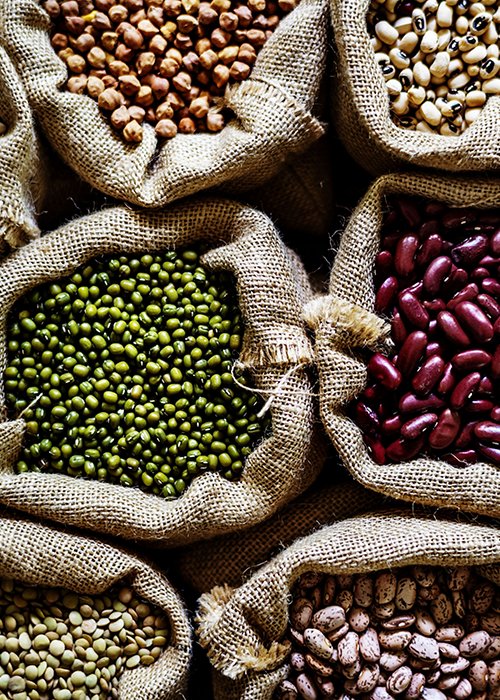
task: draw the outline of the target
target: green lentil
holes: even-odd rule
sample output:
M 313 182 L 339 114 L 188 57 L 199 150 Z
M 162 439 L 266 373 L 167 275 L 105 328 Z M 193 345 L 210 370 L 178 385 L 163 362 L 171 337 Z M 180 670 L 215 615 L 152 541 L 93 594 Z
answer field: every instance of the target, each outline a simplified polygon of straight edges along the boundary
M 243 328 L 233 281 L 227 273 L 206 271 L 200 264 L 197 250 L 135 256 L 127 255 L 95 259 L 57 283 L 41 285 L 18 302 L 10 314 L 8 334 L 8 364 L 4 375 L 8 411 L 13 418 L 23 409 L 27 428 L 17 468 L 19 473 L 29 470 L 60 473 L 141 488 L 170 499 L 182 494 L 194 477 L 205 471 L 217 471 L 229 479 L 240 478 L 243 460 L 267 431 L 269 421 L 256 419 L 262 401 L 236 383 L 230 370 L 240 351 Z M 246 378 L 236 373 L 239 384 L 248 385 Z M 28 407 L 36 399 L 36 406 Z

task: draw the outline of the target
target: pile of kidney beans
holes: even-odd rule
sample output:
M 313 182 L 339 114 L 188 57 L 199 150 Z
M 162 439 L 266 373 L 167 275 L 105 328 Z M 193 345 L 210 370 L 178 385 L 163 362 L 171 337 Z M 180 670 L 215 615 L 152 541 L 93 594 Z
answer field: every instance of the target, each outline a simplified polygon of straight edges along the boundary
M 378 463 L 399 462 L 424 454 L 461 466 L 479 461 L 500 464 L 500 406 L 499 396 L 500 374 L 500 211 L 449 207 L 441 203 L 402 197 L 393 199 L 382 230 L 380 250 L 376 257 L 375 285 L 376 291 L 375 312 L 390 317 L 394 350 L 389 358 L 379 352 L 371 355 L 367 363 L 368 381 L 366 389 L 349 407 L 349 414 L 362 430 L 373 459 Z

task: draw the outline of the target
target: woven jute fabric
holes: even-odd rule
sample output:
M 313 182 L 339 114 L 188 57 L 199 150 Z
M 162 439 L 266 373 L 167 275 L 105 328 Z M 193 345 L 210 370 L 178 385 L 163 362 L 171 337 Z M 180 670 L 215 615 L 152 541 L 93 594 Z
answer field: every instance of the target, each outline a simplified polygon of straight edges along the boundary
M 35 199 L 39 186 L 38 171 L 40 167 L 39 156 L 31 111 L 19 77 L 4 48 L 0 44 L 0 119 L 7 127 L 6 132 L 0 136 L 0 255 L 7 253 L 10 249 L 19 247 L 40 233 L 35 217 Z
M 436 520 L 434 516 L 415 516 L 410 512 L 395 511 L 369 514 L 335 523 L 297 541 L 263 567 L 237 590 L 228 586 L 218 587 L 200 597 L 197 618 L 197 634 L 208 655 L 215 670 L 215 700 L 270 700 L 277 685 L 287 675 L 290 644 L 285 637 L 291 588 L 300 575 L 308 571 L 316 571 L 331 574 L 363 573 L 416 564 L 426 564 L 439 566 L 478 565 L 482 575 L 499 582 L 500 531 L 491 526 L 448 520 Z
M 332 86 L 333 96 L 332 118 L 339 135 L 352 156 L 367 170 L 378 175 L 393 171 L 398 167 L 426 167 L 456 172 L 463 171 L 486 171 L 500 168 L 500 96 L 490 97 L 477 120 L 460 135 L 456 137 L 416 132 L 400 128 L 391 119 L 387 90 L 370 41 L 366 16 L 371 0 L 331 0 L 331 14 L 337 50 L 337 74 Z
M 233 483 L 213 471 L 197 477 L 182 497 L 171 501 L 136 489 L 57 474 L 35 473 L 13 473 L 26 425 L 21 417 L 0 424 L 0 502 L 22 510 L 69 524 L 132 539 L 151 540 L 164 545 L 181 544 L 222 534 L 260 522 L 306 489 L 316 477 L 324 458 L 324 443 L 315 424 L 313 393 L 307 367 L 313 353 L 299 312 L 310 296 L 306 274 L 297 258 L 283 244 L 269 219 L 259 212 L 230 201 L 208 199 L 176 206 L 164 212 L 135 211 L 125 207 L 111 208 L 74 221 L 20 249 L 0 265 L 0 374 L 6 366 L 5 341 L 9 309 L 16 300 L 39 283 L 60 278 L 91 258 L 104 253 L 151 251 L 179 248 L 199 241 L 209 248 L 201 260 L 209 269 L 224 269 L 235 275 L 240 309 L 246 326 L 239 361 L 248 368 L 254 387 L 266 397 L 271 396 L 271 434 L 247 457 L 241 479 Z M 4 401 L 3 386 L 0 386 L 0 406 Z
M 186 686 L 192 650 L 191 631 L 187 613 L 177 592 L 161 572 L 132 552 L 99 540 L 31 521 L 23 517 L 3 513 L 0 517 L 0 576 L 17 580 L 32 586 L 61 587 L 80 593 L 100 595 L 116 584 L 123 583 L 133 588 L 140 597 L 163 610 L 169 623 L 170 635 L 167 646 L 156 662 L 150 666 L 124 671 L 120 678 L 118 690 L 120 700 L 166 700 L 182 698 Z
M 287 157 L 303 151 L 325 132 L 314 112 L 326 61 L 328 32 L 328 0 L 305 0 L 282 21 L 259 55 L 249 79 L 237 86 L 228 88 L 221 104 L 235 114 L 218 134 L 180 134 L 171 140 L 160 144 L 151 125 L 145 125 L 143 142 L 135 145 L 126 144 L 112 128 L 95 101 L 87 96 L 67 93 L 63 87 L 68 71 L 51 46 L 49 39 L 50 19 L 37 0 L 4 0 L 0 9 L 0 21 L 8 48 L 22 77 L 33 110 L 51 144 L 77 173 L 96 188 L 116 198 L 147 207 L 157 207 L 202 190 L 235 181 L 249 190 L 266 181 L 279 171 Z
M 459 207 L 491 208 L 500 206 L 500 179 L 489 179 L 433 176 L 418 174 L 396 174 L 382 177 L 375 182 L 354 212 L 342 237 L 332 270 L 328 296 L 309 305 L 306 316 L 316 331 L 315 352 L 320 381 L 320 412 L 323 423 L 344 464 L 355 478 L 365 486 L 395 498 L 431 505 L 452 507 L 496 517 L 500 515 L 500 469 L 492 463 L 478 463 L 461 469 L 441 460 L 424 457 L 397 464 L 378 465 L 371 458 L 364 443 L 361 430 L 344 413 L 346 405 L 364 389 L 367 379 L 366 364 L 356 352 L 364 348 L 374 349 L 387 340 L 389 327 L 387 321 L 373 314 L 375 297 L 373 274 L 375 256 L 378 251 L 384 214 L 387 210 L 386 196 L 393 194 L 413 195 Z
M 199 593 L 210 591 L 213 587 L 225 584 L 235 587 L 240 586 L 251 574 L 254 569 L 261 566 L 279 551 L 293 542 L 296 538 L 305 536 L 322 526 L 373 509 L 383 503 L 384 499 L 374 492 L 363 488 L 352 481 L 334 485 L 314 487 L 265 522 L 239 533 L 233 533 L 181 549 L 174 565 L 184 581 Z

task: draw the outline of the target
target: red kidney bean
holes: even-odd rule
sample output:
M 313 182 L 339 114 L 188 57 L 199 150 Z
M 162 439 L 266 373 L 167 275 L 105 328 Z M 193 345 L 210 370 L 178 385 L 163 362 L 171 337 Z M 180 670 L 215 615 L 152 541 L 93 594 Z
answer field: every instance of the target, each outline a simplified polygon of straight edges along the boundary
M 441 352 L 441 347 L 440 343 L 436 342 L 431 342 L 427 345 L 425 353 L 427 357 L 442 353 Z
M 462 301 L 471 300 L 475 298 L 479 293 L 479 289 L 475 282 L 467 285 L 461 290 L 456 293 L 448 302 L 446 306 L 449 310 L 453 310 L 457 304 Z
M 381 427 L 381 432 L 385 435 L 389 436 L 399 432 L 402 426 L 402 421 L 400 416 L 396 415 L 386 419 L 382 422 Z
M 497 229 L 490 239 L 490 245 L 492 252 L 496 255 L 500 255 L 500 229 Z
M 374 402 L 380 399 L 383 392 L 385 393 L 385 390 L 381 386 L 377 384 L 372 385 L 367 387 L 363 393 L 363 398 L 368 401 Z
M 398 346 L 402 346 L 408 335 L 406 328 L 401 316 L 398 311 L 394 311 L 391 323 L 391 330 L 394 341 Z
M 479 266 L 489 267 L 494 266 L 498 266 L 500 263 L 500 258 L 495 257 L 490 255 L 485 255 L 479 262 Z
M 475 439 L 474 428 L 478 421 L 472 421 L 465 424 L 457 437 L 455 443 L 455 447 L 462 449 L 469 448 L 471 444 Z
M 399 285 L 396 277 L 392 276 L 385 279 L 379 287 L 375 299 L 375 312 L 382 313 L 387 311 L 395 299 L 398 291 Z
M 487 293 L 499 299 L 500 299 L 500 282 L 491 277 L 487 277 L 481 280 L 481 285 L 483 290 Z
M 477 393 L 479 394 L 492 395 L 493 391 L 493 383 L 489 377 L 482 377 L 481 381 L 479 385 Z
M 399 439 L 391 443 L 386 449 L 386 455 L 391 461 L 398 462 L 411 459 L 421 451 L 425 443 L 424 437 L 418 439 L 413 441 L 407 441 Z
M 488 318 L 481 309 L 477 305 L 470 301 L 462 301 L 455 307 L 454 312 L 458 318 L 467 328 L 478 341 L 485 343 L 489 341 L 493 338 L 494 333 L 492 324 Z
M 477 349 L 463 351 L 453 356 L 451 360 L 452 365 L 457 369 L 465 371 L 484 367 L 490 363 L 492 358 L 490 354 L 484 350 Z
M 450 399 L 450 407 L 457 410 L 463 407 L 473 394 L 479 385 L 481 380 L 481 376 L 477 371 L 469 374 L 458 382 L 453 390 Z
M 470 277 L 473 279 L 480 281 L 491 276 L 490 272 L 487 268 L 483 267 L 477 267 L 470 273 Z
M 494 298 L 487 294 L 479 294 L 476 298 L 477 303 L 481 305 L 482 307 L 490 317 L 494 320 L 500 316 L 500 304 L 497 303 Z
M 460 451 L 453 452 L 442 456 L 446 461 L 455 466 L 461 467 L 465 467 L 469 464 L 475 464 L 478 460 L 477 452 L 472 449 L 468 450 Z
M 391 252 L 387 250 L 381 250 L 377 255 L 375 261 L 375 268 L 378 275 L 388 275 L 391 273 L 393 266 L 393 257 Z
M 402 437 L 407 440 L 413 440 L 421 436 L 423 432 L 435 426 L 437 422 L 438 418 L 437 414 L 431 413 L 425 413 L 427 414 L 422 414 L 411 419 L 402 425 L 401 432 Z
M 386 451 L 382 443 L 378 440 L 368 435 L 364 437 L 365 441 L 369 447 L 373 459 L 378 465 L 383 465 L 385 462 Z
M 376 379 L 385 387 L 392 390 L 397 388 L 401 382 L 402 377 L 400 372 L 388 359 L 388 358 L 380 353 L 375 353 L 370 359 L 367 366 L 367 369 L 370 375 Z
M 496 443 L 500 443 L 500 425 L 490 421 L 480 421 L 475 424 L 474 432 L 477 438 L 482 441 L 489 443 L 491 442 Z
M 453 367 L 451 363 L 447 363 L 444 369 L 442 377 L 438 385 L 437 390 L 438 393 L 443 395 L 449 393 L 453 388 L 456 382 L 456 379 L 453 373 Z
M 485 399 L 476 399 L 469 401 L 465 408 L 465 410 L 470 413 L 482 413 L 480 412 L 489 413 L 493 409 L 494 405 L 492 401 Z
M 435 219 L 433 219 L 428 221 L 424 221 L 420 226 L 418 232 L 419 238 L 424 239 L 428 238 L 433 235 L 439 234 L 440 228 L 439 222 Z
M 471 343 L 470 339 L 467 335 L 454 316 L 448 311 L 442 311 L 438 313 L 437 320 L 439 326 L 450 342 L 463 346 L 469 346 Z
M 415 256 L 419 243 L 418 237 L 412 234 L 408 234 L 400 239 L 396 247 L 396 251 L 394 261 L 397 274 L 401 277 L 406 278 L 415 270 Z
M 442 291 L 443 295 L 449 295 L 454 293 L 462 288 L 469 281 L 469 276 L 466 271 L 461 268 L 454 268 L 447 279 L 443 282 Z
M 500 406 L 497 406 L 492 409 L 490 416 L 492 420 L 498 423 L 500 423 Z
M 443 299 L 435 299 L 433 300 L 425 300 L 422 302 L 424 307 L 429 311 L 434 312 L 432 311 L 436 312 L 447 309 L 447 306 Z
M 444 360 L 439 355 L 433 355 L 424 362 L 412 379 L 412 387 L 417 394 L 427 395 L 432 391 L 444 372 L 445 366 Z
M 460 429 L 460 419 L 458 413 L 449 409 L 444 409 L 438 419 L 437 425 L 435 427 L 428 436 L 428 441 L 432 448 L 438 450 L 444 449 L 453 443 Z
M 409 291 L 400 293 L 398 299 L 400 308 L 403 313 L 409 322 L 418 328 L 424 330 L 427 328 L 430 318 L 428 313 L 415 295 Z
M 440 215 L 447 210 L 447 206 L 444 203 L 436 201 L 424 201 L 424 210 L 426 214 L 431 217 L 441 216 Z
M 419 413 L 426 410 L 431 409 L 433 410 L 441 408 L 445 406 L 445 402 L 437 396 L 433 394 L 421 399 L 411 393 L 406 393 L 400 400 L 398 406 L 401 413 Z
M 422 244 L 416 256 L 416 262 L 419 267 L 429 264 L 432 260 L 440 254 L 442 250 L 443 244 L 442 238 L 437 234 L 431 234 Z
M 409 334 L 405 340 L 398 355 L 397 366 L 404 375 L 409 375 L 423 356 L 427 342 L 427 335 L 422 331 L 417 330 Z
M 411 228 L 415 228 L 419 226 L 421 221 L 421 216 L 418 208 L 414 201 L 405 197 L 400 197 L 397 202 L 397 206 L 400 212 L 408 224 Z
M 441 222 L 446 229 L 452 229 L 462 227 L 475 222 L 477 215 L 472 209 L 450 208 L 441 216 Z
M 472 236 L 453 248 L 452 257 L 453 261 L 458 265 L 466 264 L 468 266 L 474 265 L 476 263 L 484 256 L 488 249 L 489 245 L 489 238 L 483 234 L 478 234 Z
M 355 415 L 356 421 L 361 428 L 371 434 L 377 434 L 380 427 L 380 422 L 376 412 L 363 402 L 357 401 L 355 408 Z
M 427 331 L 430 335 L 434 335 L 436 332 L 438 327 L 437 324 L 437 319 L 433 319 L 429 321 L 429 323 Z
M 479 443 L 478 448 L 479 452 L 489 461 L 493 461 L 497 464 L 500 464 L 500 448 L 497 448 L 480 444 Z

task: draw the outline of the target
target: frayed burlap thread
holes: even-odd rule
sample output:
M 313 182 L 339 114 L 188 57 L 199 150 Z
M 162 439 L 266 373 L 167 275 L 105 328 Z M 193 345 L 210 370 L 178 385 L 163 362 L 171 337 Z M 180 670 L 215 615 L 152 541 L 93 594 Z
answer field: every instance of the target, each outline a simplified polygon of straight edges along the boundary
M 314 114 L 326 61 L 328 33 L 328 0 L 305 0 L 281 22 L 276 31 L 260 52 L 250 78 L 236 87 L 229 87 L 220 104 L 235 114 L 220 133 L 179 134 L 173 139 L 160 144 L 151 125 L 145 125 L 143 142 L 133 145 L 124 143 L 90 97 L 66 92 L 63 86 L 67 78 L 67 69 L 52 48 L 49 41 L 50 19 L 37 0 L 4 0 L 0 12 L 6 43 L 21 75 L 33 110 L 51 144 L 74 170 L 94 187 L 115 198 L 146 207 L 158 207 L 208 188 L 220 187 L 227 183 L 249 190 L 267 181 L 280 170 L 288 157 L 303 152 L 324 133 L 324 127 Z
M 500 531 L 492 526 L 436 519 L 432 516 L 414 516 L 409 510 L 369 514 L 333 524 L 297 541 L 263 567 L 238 589 L 226 589 L 222 598 L 218 589 L 213 593 L 206 593 L 200 598 L 196 633 L 214 668 L 214 682 L 215 700 L 271 700 L 277 685 L 287 675 L 289 646 L 285 637 L 291 588 L 300 575 L 308 571 L 316 571 L 332 574 L 363 573 L 417 564 L 441 566 L 480 566 L 482 575 L 497 581 L 500 556 Z
M 345 406 L 365 388 L 367 379 L 366 366 L 358 351 L 365 345 L 358 342 L 362 328 L 352 335 L 350 344 L 343 338 L 340 344 L 335 323 L 319 315 L 320 321 L 316 326 L 315 352 L 320 384 L 320 412 L 323 424 L 343 462 L 355 479 L 367 487 L 394 498 L 430 505 L 456 508 L 495 517 L 500 516 L 500 469 L 493 464 L 482 462 L 464 467 L 457 467 L 435 458 L 424 457 L 396 464 L 377 465 L 370 457 L 360 429 L 344 414 Z M 386 197 L 393 194 L 412 195 L 444 202 L 452 206 L 487 208 L 500 206 L 500 179 L 488 179 L 434 176 L 418 174 L 396 174 L 382 177 L 375 182 L 353 214 L 342 237 L 332 271 L 326 305 L 340 303 L 360 307 L 373 318 L 375 295 L 373 275 L 375 257 L 379 247 L 383 217 L 387 209 Z
M 0 136 L 0 256 L 24 244 L 31 239 L 39 235 L 39 230 L 35 216 L 35 199 L 40 195 L 39 188 L 40 180 L 38 176 L 40 167 L 39 156 L 32 114 L 28 104 L 27 98 L 18 75 L 4 48 L 0 45 L 0 119 L 7 127 L 6 132 Z
M 248 368 L 255 388 L 266 397 L 275 395 L 270 409 L 272 434 L 261 442 L 247 458 L 241 479 L 233 483 L 214 472 L 199 475 L 181 497 L 172 501 L 135 489 L 57 474 L 35 473 L 13 473 L 25 430 L 22 417 L 0 423 L 0 502 L 41 517 L 130 539 L 154 541 L 158 545 L 182 544 L 241 529 L 260 522 L 304 491 L 315 479 L 324 461 L 324 443 L 315 420 L 314 397 L 307 366 L 312 360 L 312 350 L 300 316 L 301 306 L 310 299 L 307 277 L 296 255 L 287 250 L 269 219 L 262 214 L 237 203 L 224 200 L 203 199 L 158 212 L 138 211 L 124 207 L 110 208 L 76 220 L 22 248 L 0 264 L 0 375 L 6 366 L 6 335 L 8 312 L 16 300 L 38 284 L 63 277 L 88 260 L 103 253 L 158 251 L 202 243 L 209 248 L 201 260 L 210 269 L 224 269 L 234 274 L 245 329 L 239 361 Z M 4 388 L 0 384 L 0 406 L 4 404 Z M 295 365 L 304 365 L 296 371 L 289 372 Z
M 79 593 L 94 594 L 104 593 L 111 587 L 123 582 L 132 587 L 142 598 L 163 610 L 169 622 L 170 636 L 167 647 L 152 666 L 128 670 L 121 675 L 118 690 L 119 700 L 176 700 L 182 697 L 186 687 L 192 650 L 191 631 L 187 613 L 178 594 L 162 573 L 132 552 L 96 539 L 34 522 L 18 515 L 1 514 L 0 519 L 0 576 L 15 579 L 32 586 L 63 587 Z
M 288 546 L 296 539 L 312 532 L 327 524 L 371 510 L 383 503 L 385 498 L 372 491 L 363 488 L 353 481 L 327 486 L 315 486 L 265 522 L 241 532 L 231 534 L 184 548 L 178 553 L 175 566 L 183 581 L 200 594 L 224 584 L 238 588 L 249 577 L 255 569 L 259 568 L 279 551 Z
M 332 86 L 333 102 L 332 119 L 342 141 L 352 156 L 367 170 L 376 175 L 387 173 L 402 167 L 424 167 L 456 172 L 498 170 L 500 166 L 500 96 L 490 97 L 477 120 L 457 137 L 423 133 L 400 128 L 391 120 L 387 90 L 370 41 L 366 18 L 370 0 L 331 0 L 330 6 L 337 51 L 337 74 Z

